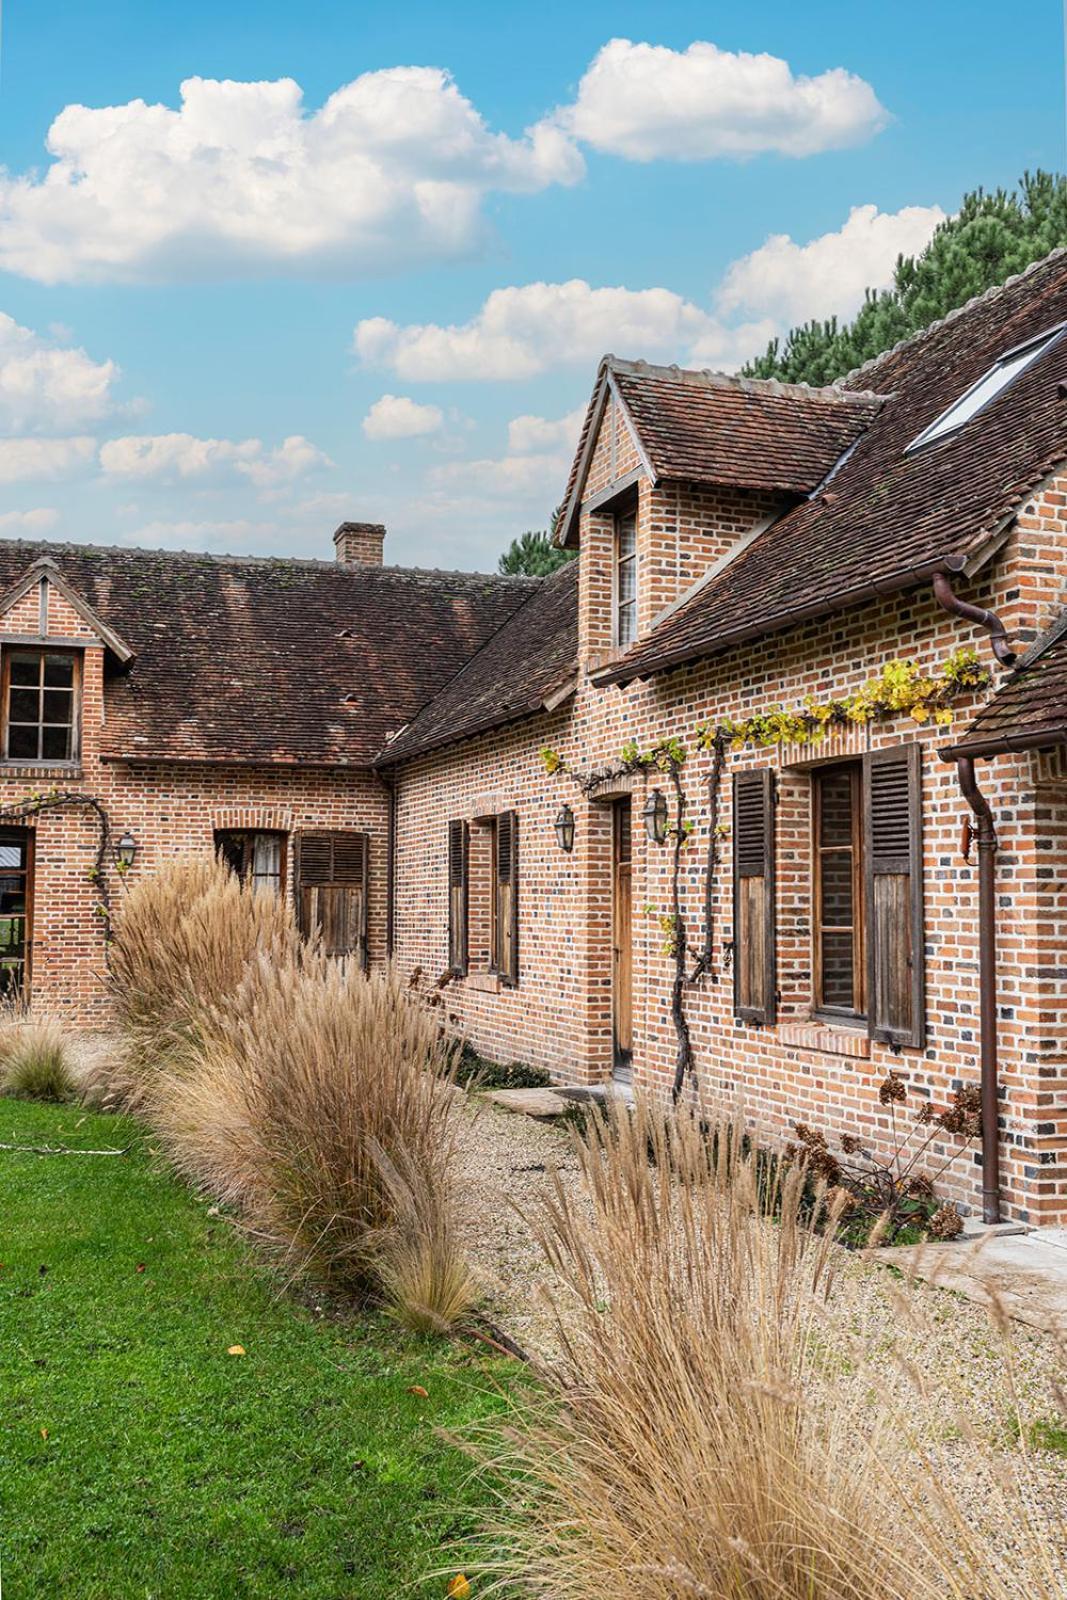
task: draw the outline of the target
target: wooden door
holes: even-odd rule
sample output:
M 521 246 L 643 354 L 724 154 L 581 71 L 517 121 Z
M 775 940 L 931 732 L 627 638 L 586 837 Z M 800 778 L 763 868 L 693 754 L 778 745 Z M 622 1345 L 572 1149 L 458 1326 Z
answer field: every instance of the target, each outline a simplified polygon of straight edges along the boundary
M 613 804 L 613 886 L 612 909 L 613 975 L 612 993 L 613 1019 L 614 1070 L 616 1078 L 629 1081 L 632 1065 L 632 816 L 630 799 L 626 798 Z

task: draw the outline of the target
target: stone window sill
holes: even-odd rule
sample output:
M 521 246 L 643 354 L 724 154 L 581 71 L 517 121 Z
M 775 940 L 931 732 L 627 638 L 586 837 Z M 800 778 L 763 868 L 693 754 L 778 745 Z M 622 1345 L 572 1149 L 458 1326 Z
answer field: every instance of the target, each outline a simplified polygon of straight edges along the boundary
M 497 974 L 484 972 L 469 972 L 463 981 L 467 989 L 477 992 L 492 993 L 498 993 L 501 987 L 500 980 Z
M 83 778 L 83 770 L 79 763 L 31 763 L 15 761 L 0 760 L 0 778 L 14 779 L 45 778 L 69 780 Z
M 856 1029 L 819 1021 L 780 1024 L 777 1031 L 779 1042 L 795 1047 L 859 1059 L 868 1059 L 870 1055 L 870 1040 L 867 1034 Z

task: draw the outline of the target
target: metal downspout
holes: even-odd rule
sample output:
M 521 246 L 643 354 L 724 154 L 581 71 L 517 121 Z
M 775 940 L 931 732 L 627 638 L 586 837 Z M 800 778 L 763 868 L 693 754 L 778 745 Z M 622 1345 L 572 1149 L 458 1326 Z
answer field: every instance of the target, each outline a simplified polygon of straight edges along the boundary
M 961 756 L 956 758 L 959 786 L 977 821 L 979 892 L 979 966 L 983 1219 L 988 1225 L 1001 1221 L 1000 1204 L 998 1044 L 997 1039 L 995 859 L 998 845 L 994 819 L 988 801 L 978 788 L 973 757 Z
M 1001 618 L 994 612 L 962 600 L 955 594 L 948 573 L 936 572 L 932 580 L 935 597 L 942 608 L 949 612 L 983 627 L 988 631 L 994 655 L 1001 664 L 1007 667 L 1014 666 L 1018 656 L 1010 647 L 1006 630 Z

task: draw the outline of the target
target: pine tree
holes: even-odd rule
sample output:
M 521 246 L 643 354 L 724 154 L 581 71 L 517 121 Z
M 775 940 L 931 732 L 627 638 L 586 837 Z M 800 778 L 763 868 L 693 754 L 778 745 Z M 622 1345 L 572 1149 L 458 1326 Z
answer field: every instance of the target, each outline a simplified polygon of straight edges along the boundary
M 550 532 L 542 531 L 528 531 L 513 540 L 509 548 L 499 559 L 498 568 L 501 573 L 541 577 L 549 575 L 574 557 L 575 551 L 560 548 L 553 544 Z M 558 517 L 557 511 L 552 518 L 553 531 Z
M 1024 174 L 1016 192 L 975 190 L 965 195 L 957 214 L 941 224 L 919 256 L 898 258 L 891 289 L 867 292 L 865 302 L 852 322 L 841 326 L 836 318 L 795 327 L 781 340 L 772 340 L 765 352 L 742 369 L 746 375 L 819 385 L 828 384 L 992 286 L 997 285 L 1067 241 L 1067 178 L 1042 171 Z

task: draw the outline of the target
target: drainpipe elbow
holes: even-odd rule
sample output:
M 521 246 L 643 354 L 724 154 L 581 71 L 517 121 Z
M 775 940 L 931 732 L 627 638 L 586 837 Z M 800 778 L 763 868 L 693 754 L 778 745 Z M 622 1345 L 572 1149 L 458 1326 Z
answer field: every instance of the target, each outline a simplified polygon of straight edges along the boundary
M 955 594 L 948 573 L 935 573 L 932 581 L 935 596 L 942 608 L 948 612 L 983 627 L 989 633 L 992 650 L 997 660 L 1005 667 L 1013 667 L 1017 660 L 1017 654 L 1011 648 L 1004 623 L 997 613 L 962 600 Z

